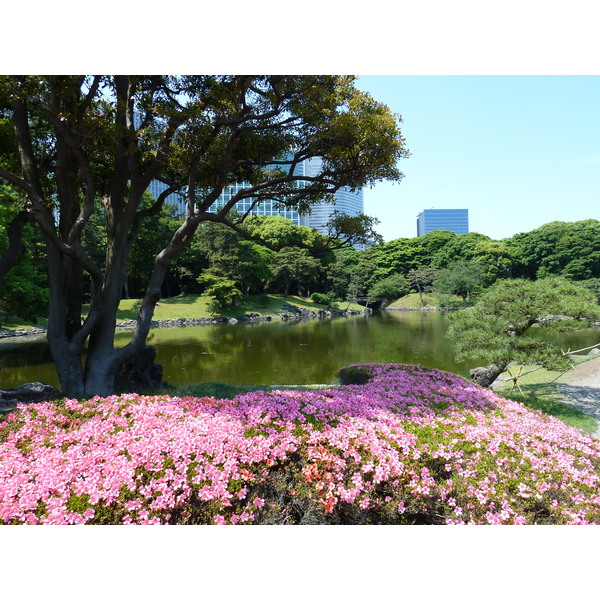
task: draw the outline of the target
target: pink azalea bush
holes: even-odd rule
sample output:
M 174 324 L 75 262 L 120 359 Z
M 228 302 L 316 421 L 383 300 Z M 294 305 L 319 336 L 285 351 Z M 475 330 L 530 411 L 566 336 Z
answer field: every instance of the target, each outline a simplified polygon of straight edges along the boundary
M 255 392 L 228 399 L 126 395 L 23 406 L 0 423 L 0 523 L 108 524 L 379 523 L 465 524 L 600 523 L 600 442 L 550 417 L 498 396 L 455 375 L 411 365 L 373 364 L 351 367 L 367 374 L 364 385 L 344 385 L 328 390 Z

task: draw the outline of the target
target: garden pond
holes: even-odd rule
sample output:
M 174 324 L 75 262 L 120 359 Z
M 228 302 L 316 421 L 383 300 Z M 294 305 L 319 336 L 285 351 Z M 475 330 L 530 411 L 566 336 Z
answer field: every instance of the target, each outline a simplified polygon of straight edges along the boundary
M 457 362 L 452 342 L 445 335 L 449 325 L 448 314 L 443 312 L 397 311 L 383 311 L 372 315 L 321 319 L 229 324 L 151 330 L 148 343 L 156 347 L 158 361 L 163 367 L 163 380 L 178 385 L 217 381 L 238 385 L 285 385 L 326 384 L 335 382 L 339 369 L 350 364 L 367 362 L 410 363 L 437 368 L 465 376 L 474 365 Z M 8 388 L 38 380 L 58 387 L 58 380 L 45 339 L 9 338 L 0 341 L 0 387 Z M 566 350 L 586 347 L 600 342 L 600 330 L 596 328 L 560 335 L 561 346 Z M 117 345 L 125 345 L 131 336 L 131 332 L 118 332 L 116 338 Z

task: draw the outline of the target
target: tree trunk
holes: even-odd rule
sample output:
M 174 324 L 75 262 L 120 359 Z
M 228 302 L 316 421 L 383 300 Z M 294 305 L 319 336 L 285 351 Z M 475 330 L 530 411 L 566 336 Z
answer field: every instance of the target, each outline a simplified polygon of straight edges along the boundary
M 492 383 L 496 380 L 501 373 L 505 371 L 508 365 L 508 362 L 502 361 L 503 362 L 491 364 L 487 367 L 479 367 L 471 369 L 470 373 L 472 381 L 477 384 L 487 388 L 491 387 Z
M 85 392 L 85 383 L 81 357 L 69 349 L 68 345 L 49 335 L 48 338 L 52 356 L 59 379 L 61 391 L 66 397 L 73 398 L 80 398 L 84 396 Z

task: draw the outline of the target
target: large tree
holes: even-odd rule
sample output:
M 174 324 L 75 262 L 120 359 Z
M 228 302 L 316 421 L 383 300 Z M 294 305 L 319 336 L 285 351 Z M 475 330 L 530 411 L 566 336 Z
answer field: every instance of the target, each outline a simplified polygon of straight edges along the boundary
M 287 247 L 281 249 L 275 257 L 271 266 L 272 278 L 275 283 L 279 282 L 280 288 L 283 292 L 284 297 L 288 296 L 293 282 L 296 282 L 297 288 L 297 292 L 300 296 L 302 285 L 308 290 L 311 285 L 317 282 L 323 270 L 322 265 L 318 259 L 310 255 L 307 249 L 294 247 Z M 311 295 L 307 292 L 307 296 Z
M 473 309 L 460 311 L 450 315 L 451 325 L 447 334 L 455 341 L 458 360 L 486 361 L 487 367 L 472 371 L 474 380 L 481 385 L 490 386 L 512 361 L 522 364 L 535 364 L 551 369 L 567 369 L 571 363 L 554 341 L 540 336 L 526 335 L 533 326 L 561 331 L 586 327 L 600 317 L 600 309 L 592 293 L 582 286 L 557 277 L 534 281 L 519 279 L 497 281 L 481 296 Z
M 439 273 L 437 269 L 427 266 L 423 266 L 408 272 L 407 279 L 409 284 L 419 292 L 421 306 L 426 306 L 423 297 L 423 293 L 430 290 L 434 281 L 438 276 Z
M 592 219 L 574 222 L 550 222 L 530 232 L 517 234 L 508 240 L 507 244 L 513 251 L 515 264 L 513 270 L 516 275 L 532 279 L 555 275 L 559 275 L 575 280 L 582 280 L 600 277 L 600 221 Z
M 269 199 L 305 212 L 317 201 L 332 199 L 332 193 L 345 186 L 356 189 L 383 179 L 401 180 L 396 162 L 407 154 L 399 128 L 399 117 L 367 94 L 355 89 L 353 76 L 133 76 L 0 76 L 0 177 L 20 191 L 25 214 L 31 215 L 45 237 L 50 291 L 48 338 L 63 393 L 72 397 L 111 393 L 120 367 L 147 353 L 146 340 L 165 274 L 174 257 L 186 247 L 202 221 L 222 223 L 245 236 L 241 222 L 247 214 L 230 219 L 230 213 L 240 199 L 249 198 L 253 207 Z M 129 253 L 144 219 L 156 218 L 168 194 L 178 193 L 186 199 L 186 217 L 154 259 L 132 340 L 122 348 L 114 348 L 116 313 L 127 273 Z M 98 206 L 98 199 L 103 207 L 107 244 L 103 263 L 94 260 L 82 236 Z M 154 179 L 167 185 L 151 207 L 142 205 L 143 194 Z M 302 175 L 296 167 L 310 157 L 322 157 L 322 169 L 317 175 Z M 224 188 L 238 181 L 247 184 L 216 210 L 214 205 Z M 89 278 L 90 310 L 82 322 L 82 304 L 85 278 Z M 82 361 L 85 343 L 88 352 Z
M 463 305 L 466 305 L 468 298 L 474 290 L 484 282 L 484 267 L 481 263 L 473 261 L 458 261 L 445 268 L 440 270 L 437 275 L 433 284 L 434 289 L 436 293 L 453 295 L 454 294 L 461 296 L 463 300 Z

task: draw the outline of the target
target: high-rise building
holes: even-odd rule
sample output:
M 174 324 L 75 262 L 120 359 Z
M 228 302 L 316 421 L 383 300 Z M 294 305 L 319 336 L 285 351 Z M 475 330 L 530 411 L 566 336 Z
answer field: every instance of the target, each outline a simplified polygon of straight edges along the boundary
M 316 204 L 311 208 L 311 212 L 307 215 L 300 217 L 300 224 L 315 229 L 321 233 L 327 234 L 327 229 L 326 225 L 335 210 L 350 216 L 355 216 L 364 212 L 364 202 L 362 189 L 353 191 L 347 188 L 342 188 L 334 194 L 335 203 L 329 203 L 321 202 Z M 312 158 L 304 161 L 306 176 L 315 176 L 320 172 L 322 165 L 322 160 L 319 158 Z
M 305 224 L 301 222 L 302 219 L 295 208 L 279 205 L 276 200 L 264 200 L 252 208 L 252 204 L 255 198 L 243 198 L 235 204 L 234 209 L 241 214 L 249 214 L 269 216 L 282 216 L 290 220 L 296 225 Z M 241 190 L 249 186 L 243 182 L 231 185 L 225 188 L 213 205 L 209 210 L 211 212 L 216 212 L 226 204 Z M 296 166 L 294 170 L 294 175 L 303 176 L 306 174 L 306 160 Z M 299 188 L 304 186 L 304 181 L 298 181 L 295 185 Z
M 464 234 L 469 232 L 468 215 L 468 209 L 425 209 L 417 216 L 417 236 L 421 236 L 431 231 L 442 230 L 451 231 L 457 234 Z
M 289 219 L 296 225 L 304 225 L 326 234 L 326 225 L 332 214 L 336 210 L 350 216 L 355 216 L 363 212 L 364 208 L 363 194 L 362 190 L 353 192 L 346 188 L 342 188 L 334 194 L 335 204 L 321 202 L 313 205 L 310 214 L 300 216 L 295 208 L 278 206 L 276 200 L 266 200 L 251 209 L 252 198 L 246 198 L 239 201 L 235 206 L 235 210 L 243 214 L 250 210 L 251 214 L 274 216 L 279 215 Z M 248 185 L 244 183 L 237 183 L 225 188 L 210 210 L 214 212 L 223 207 L 238 192 Z M 299 175 L 314 176 L 318 174 L 321 168 L 322 162 L 320 158 L 312 158 L 301 162 L 296 168 L 295 174 Z M 178 207 L 177 213 L 181 216 L 185 215 L 186 206 L 184 196 L 176 194 L 170 194 L 165 201 Z M 167 188 L 166 184 L 156 181 L 152 181 L 148 189 L 155 198 Z M 299 187 L 304 185 L 304 181 L 297 181 Z
M 165 202 L 177 207 L 176 215 L 180 216 L 185 216 L 186 210 L 186 199 L 184 195 L 179 193 L 172 193 L 167 196 Z M 155 199 L 164 191 L 168 188 L 168 185 L 157 180 L 151 180 L 148 190 Z

